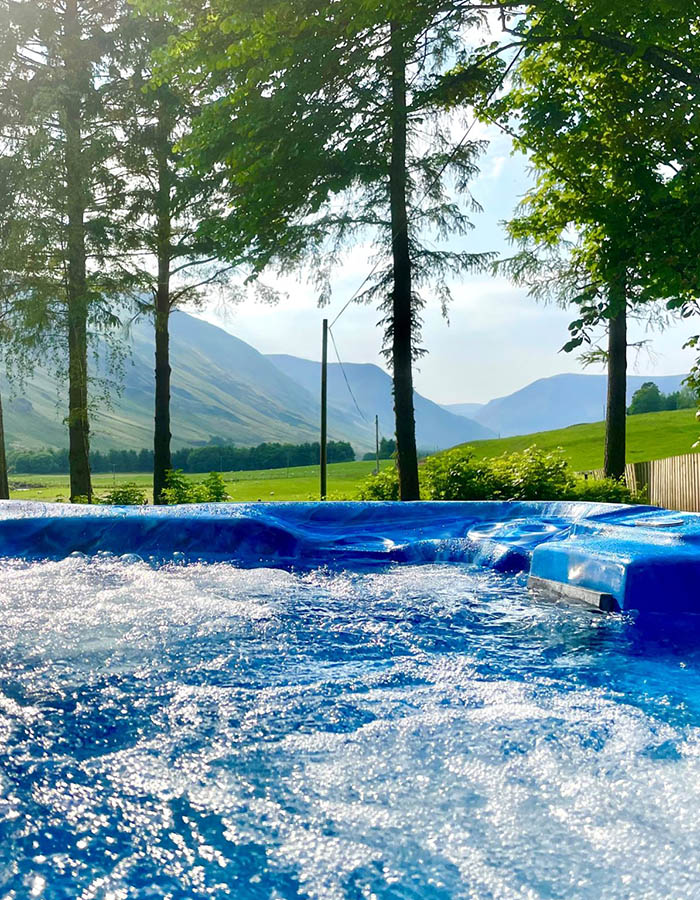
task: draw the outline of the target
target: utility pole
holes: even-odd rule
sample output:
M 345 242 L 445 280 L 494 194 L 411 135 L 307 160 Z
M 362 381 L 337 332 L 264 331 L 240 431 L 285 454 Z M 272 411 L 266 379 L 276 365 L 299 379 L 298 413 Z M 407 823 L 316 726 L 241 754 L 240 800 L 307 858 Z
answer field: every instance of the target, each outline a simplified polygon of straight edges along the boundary
M 375 415 L 375 433 L 376 455 L 376 465 L 375 474 L 378 474 L 380 470 L 380 456 L 379 423 L 378 415 Z
M 328 320 L 323 318 L 322 345 L 321 386 L 321 424 L 320 447 L 320 500 L 325 501 L 327 494 L 327 362 L 328 340 Z

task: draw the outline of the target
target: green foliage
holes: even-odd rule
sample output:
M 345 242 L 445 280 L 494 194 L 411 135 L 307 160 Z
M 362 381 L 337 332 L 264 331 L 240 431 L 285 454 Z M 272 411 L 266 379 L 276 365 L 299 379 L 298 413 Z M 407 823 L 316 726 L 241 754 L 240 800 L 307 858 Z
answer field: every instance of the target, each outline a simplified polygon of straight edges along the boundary
M 631 492 L 623 481 L 610 478 L 602 479 L 577 479 L 572 499 L 584 501 L 607 503 L 620 503 L 625 504 L 646 502 L 643 495 Z
M 399 484 L 398 471 L 394 465 L 381 471 L 377 474 L 372 473 L 362 482 L 358 491 L 357 498 L 362 501 L 399 501 Z
M 426 499 L 441 501 L 533 500 L 574 500 L 615 503 L 633 503 L 644 502 L 644 498 L 631 492 L 623 482 L 614 479 L 588 480 L 575 477 L 561 450 L 545 450 L 532 446 L 522 451 L 507 453 L 488 459 L 478 459 L 472 447 L 457 448 L 428 458 L 420 469 L 422 492 Z M 393 468 L 376 475 L 372 474 L 363 483 L 358 494 L 359 500 L 399 500 L 397 471 Z
M 230 499 L 227 493 L 223 477 L 218 472 L 211 472 L 203 482 L 196 483 L 188 480 L 181 470 L 169 470 L 166 475 L 166 487 L 163 493 L 163 498 L 167 505 L 225 502 Z
M 105 504 L 121 506 L 144 505 L 148 502 L 145 491 L 132 481 L 115 487 L 103 496 L 98 502 Z
M 199 502 L 211 502 L 215 503 L 226 502 L 229 498 L 226 489 L 224 480 L 221 474 L 217 472 L 211 472 L 203 482 L 203 489 L 207 499 Z
M 545 451 L 533 446 L 521 452 L 510 453 L 491 459 L 477 459 L 472 447 L 456 449 L 427 459 L 422 469 L 423 481 L 428 498 L 436 500 L 551 500 L 562 499 L 569 495 L 573 488 L 573 477 L 561 450 Z
M 379 447 L 379 460 L 386 460 L 394 457 L 396 453 L 396 439 L 388 439 L 382 436 Z M 368 461 L 371 460 L 376 459 L 376 452 L 370 452 L 365 454 L 363 458 Z
M 186 448 L 176 451 L 173 455 L 173 465 L 187 472 L 196 473 L 203 473 L 216 468 L 225 471 L 234 471 L 282 468 L 317 464 L 320 458 L 320 445 L 317 441 L 298 444 L 265 442 L 254 447 L 238 447 L 218 443 L 196 448 Z M 355 453 L 350 443 L 345 441 L 329 441 L 327 447 L 327 458 L 329 463 L 354 461 Z
M 191 498 L 191 484 L 186 478 L 182 470 L 169 470 L 166 475 L 166 487 L 163 493 L 163 499 L 167 505 L 178 505 L 197 502 Z
M 271 469 L 281 469 L 316 464 L 320 456 L 320 446 L 318 442 L 287 444 L 266 442 L 253 447 L 240 447 L 223 444 L 210 444 L 204 447 L 182 448 L 172 454 L 173 467 L 187 473 L 207 473 L 216 468 L 223 471 L 241 471 Z M 119 472 L 126 473 L 152 472 L 153 466 L 153 450 L 145 448 L 139 451 L 111 449 L 107 451 L 90 450 L 90 463 L 92 474 Z M 69 472 L 68 450 L 33 450 L 11 449 L 8 454 L 8 463 L 10 471 L 28 474 L 52 474 Z M 330 441 L 327 448 L 329 464 L 354 461 L 356 455 L 351 444 L 345 441 Z
M 477 159 L 484 146 L 481 141 L 456 138 L 453 119 L 433 90 L 436 76 L 465 51 L 465 36 L 487 19 L 480 8 L 453 0 L 425 3 L 307 0 L 262 0 L 254 5 L 224 0 L 205 10 L 185 0 L 150 0 L 149 6 L 168 10 L 190 26 L 169 46 L 164 77 L 215 86 L 215 101 L 205 105 L 182 146 L 196 171 L 224 171 L 232 203 L 207 224 L 207 236 L 214 235 L 221 255 L 236 259 L 242 245 L 249 246 L 255 270 L 272 261 L 290 267 L 306 259 L 317 285 L 320 304 L 330 300 L 330 274 L 344 248 L 369 239 L 377 246 L 370 272 L 353 299 L 380 306 L 385 338 L 384 352 L 394 367 L 396 413 L 411 423 L 410 363 L 421 354 L 421 314 L 426 288 L 446 311 L 454 275 L 482 267 L 493 258 L 449 237 L 466 234 L 472 227 L 470 215 L 480 208 L 467 187 L 477 174 Z M 404 429 L 398 451 L 406 496 L 414 492 L 415 430 Z
M 662 393 L 654 382 L 645 382 L 634 394 L 628 411 L 628 415 L 635 415 L 654 412 L 693 408 L 698 405 L 698 397 L 695 391 L 688 387 L 682 389 L 666 395 Z
M 506 454 L 491 461 L 491 468 L 495 482 L 495 497 L 499 499 L 532 500 L 546 500 L 563 499 L 569 495 L 573 484 L 573 477 L 561 448 L 551 451 L 543 450 L 533 446 L 519 453 Z
M 670 15 L 659 2 L 636 0 L 614 6 L 595 0 L 586 4 L 573 0 L 545 0 L 534 5 L 521 32 L 523 43 L 533 40 L 517 69 L 512 92 L 484 114 L 488 117 L 512 114 L 516 146 L 527 153 L 537 172 L 537 185 L 528 194 L 509 230 L 521 250 L 507 265 L 511 274 L 534 294 L 578 307 L 564 350 L 571 351 L 593 340 L 592 332 L 626 307 L 646 309 L 662 299 L 672 308 L 691 309 L 700 291 L 700 223 L 696 167 L 689 149 L 698 143 L 696 100 L 684 75 L 697 74 L 700 55 L 692 36 L 698 11 L 678 3 Z M 536 40 L 544 34 L 570 36 L 572 40 Z
M 435 500 L 481 500 L 494 499 L 496 486 L 492 471 L 492 460 L 476 459 L 473 449 L 469 447 L 456 449 L 428 458 L 421 468 L 422 483 L 429 498 Z
M 572 472 L 561 450 L 548 451 L 532 446 L 521 452 L 507 453 L 491 459 L 478 459 L 472 447 L 458 448 L 428 458 L 420 469 L 422 492 L 426 499 L 442 501 L 469 500 L 557 500 L 576 497 L 576 483 Z M 392 468 L 375 475 L 370 475 L 361 486 L 358 496 L 360 500 L 398 500 L 398 480 L 396 470 Z
M 134 285 L 114 247 L 115 226 L 121 212 L 125 178 L 119 163 L 118 112 L 114 105 L 116 35 L 115 22 L 127 8 L 110 0 L 57 5 L 49 0 L 23 0 L 2 5 L 0 60 L 0 194 L 0 303 L 7 333 L 2 336 L 9 373 L 21 381 L 40 355 L 43 366 L 50 362 L 61 376 L 69 375 L 66 357 L 70 319 L 88 332 L 79 350 L 86 360 L 85 341 L 91 341 L 95 350 L 107 336 L 112 346 L 104 356 L 101 377 L 91 379 L 94 392 L 105 393 L 110 377 L 119 373 L 121 354 L 115 332 L 123 299 Z M 72 416 L 88 414 L 84 408 L 70 411 Z M 78 41 L 59 36 L 75 32 Z M 78 377 L 75 365 L 69 374 L 74 382 Z

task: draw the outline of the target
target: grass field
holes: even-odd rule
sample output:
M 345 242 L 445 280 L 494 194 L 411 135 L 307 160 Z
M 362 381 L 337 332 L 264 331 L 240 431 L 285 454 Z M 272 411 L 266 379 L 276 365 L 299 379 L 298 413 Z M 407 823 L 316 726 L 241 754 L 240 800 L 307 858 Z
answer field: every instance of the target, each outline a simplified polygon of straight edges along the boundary
M 282 469 L 223 473 L 229 495 L 233 501 L 299 501 L 319 499 L 319 465 Z M 69 483 L 67 475 L 32 475 L 12 474 L 10 478 L 12 499 L 55 501 L 67 501 L 69 496 Z M 359 484 L 374 468 L 375 464 L 370 461 L 353 462 L 328 465 L 328 484 L 329 498 L 352 498 L 355 494 Z M 116 484 L 135 483 L 150 493 L 151 476 L 147 474 L 117 474 L 93 475 L 94 490 L 98 496 L 107 492 Z M 187 476 L 195 481 L 205 479 L 205 475 Z M 381 466 L 392 465 L 391 461 L 383 461 Z
M 646 461 L 691 453 L 693 444 L 700 436 L 700 426 L 695 417 L 695 409 L 672 411 L 630 416 L 627 421 L 627 462 Z M 590 424 L 576 425 L 563 429 L 508 438 L 471 443 L 479 457 L 488 458 L 509 451 L 522 450 L 534 444 L 543 449 L 562 447 L 569 462 L 575 471 L 584 471 L 603 467 L 604 452 L 604 422 Z
M 628 417 L 628 461 L 646 461 L 693 452 L 692 445 L 700 435 L 700 427 L 695 418 L 695 410 L 674 411 Z M 603 467 L 604 426 L 602 422 L 504 439 L 476 442 L 472 444 L 478 456 L 484 458 L 496 456 L 508 451 L 521 450 L 534 444 L 543 449 L 562 447 L 574 471 L 583 471 Z M 223 473 L 229 495 L 233 501 L 294 501 L 317 500 L 319 496 L 319 466 L 309 466 L 286 469 Z M 48 501 L 67 500 L 69 495 L 68 475 L 25 475 L 11 475 L 11 494 L 14 499 L 34 499 Z M 353 499 L 360 483 L 374 469 L 374 463 L 361 461 L 328 465 L 329 499 Z M 115 483 L 135 482 L 148 492 L 152 483 L 149 474 L 94 475 L 94 488 L 98 495 L 106 493 Z M 189 476 L 194 480 L 202 480 L 205 476 Z M 382 466 L 392 465 L 391 461 L 383 461 Z

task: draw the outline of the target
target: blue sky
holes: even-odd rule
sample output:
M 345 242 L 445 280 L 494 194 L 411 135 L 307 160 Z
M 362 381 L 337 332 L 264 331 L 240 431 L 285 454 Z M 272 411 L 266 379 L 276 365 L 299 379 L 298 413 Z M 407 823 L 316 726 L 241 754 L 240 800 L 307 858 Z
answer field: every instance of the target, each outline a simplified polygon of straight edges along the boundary
M 423 343 L 429 353 L 416 365 L 416 390 L 440 403 L 481 402 L 513 392 L 535 379 L 559 373 L 584 371 L 575 355 L 560 353 L 572 313 L 536 303 L 507 281 L 481 274 L 463 278 L 453 286 L 454 300 L 449 312 L 449 323 L 442 317 L 438 303 L 429 303 L 424 316 Z M 349 252 L 333 282 L 333 303 L 323 311 L 317 307 L 314 288 L 304 280 L 284 278 L 278 282 L 289 298 L 273 308 L 249 300 L 225 309 L 214 300 L 197 314 L 235 334 L 264 353 L 284 353 L 319 360 L 321 323 L 325 314 L 332 320 L 370 271 L 370 248 L 358 246 Z M 530 183 L 525 158 L 511 155 L 510 138 L 495 129 L 482 128 L 481 132 L 491 143 L 481 160 L 481 173 L 471 188 L 485 212 L 473 216 L 475 230 L 460 240 L 469 251 L 493 250 L 505 255 L 509 252 L 501 222 L 509 217 Z M 642 375 L 687 373 L 694 360 L 694 352 L 681 349 L 688 336 L 700 331 L 700 320 L 672 324 L 664 333 L 647 332 L 643 325 L 632 325 L 632 340 L 651 339 L 650 348 L 630 355 L 630 371 Z M 343 361 L 385 364 L 380 354 L 382 339 L 376 308 L 352 305 L 333 329 Z M 589 367 L 588 373 L 603 370 Z

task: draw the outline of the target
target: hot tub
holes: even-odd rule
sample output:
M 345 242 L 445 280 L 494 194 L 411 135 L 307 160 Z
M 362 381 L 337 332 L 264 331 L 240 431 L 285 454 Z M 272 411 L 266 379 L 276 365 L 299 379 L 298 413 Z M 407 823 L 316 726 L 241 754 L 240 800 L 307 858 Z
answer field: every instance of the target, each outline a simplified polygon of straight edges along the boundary
M 607 610 L 673 614 L 696 611 L 700 569 L 700 515 L 689 513 L 676 513 L 651 507 L 565 502 L 337 503 L 218 504 L 176 507 L 116 507 L 7 502 L 0 504 L 0 554 L 28 558 L 61 558 L 77 552 L 89 555 L 99 552 L 134 554 L 157 562 L 173 558 L 208 561 L 226 560 L 241 566 L 315 567 L 321 565 L 384 565 L 394 562 L 472 562 L 502 571 L 529 571 L 531 587 L 541 593 Z
M 321 505 L 123 510 L 14 504 L 3 506 L 0 544 L 0 897 L 97 900 L 234 898 L 248 900 L 443 900 L 537 898 L 696 898 L 700 877 L 700 636 L 693 615 L 669 616 L 668 609 L 692 608 L 692 597 L 672 599 L 672 571 L 650 617 L 633 611 L 603 615 L 528 593 L 529 578 L 551 582 L 582 567 L 576 588 L 625 598 L 653 597 L 631 565 L 649 545 L 651 560 L 676 553 L 686 576 L 693 553 L 692 518 L 653 510 L 554 504 Z M 612 553 L 627 542 L 617 583 L 601 580 Z

